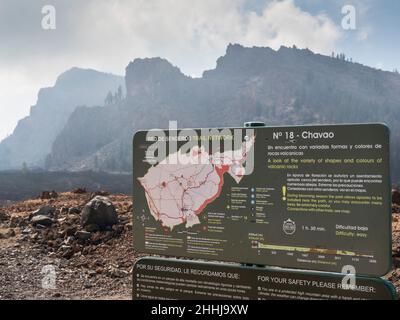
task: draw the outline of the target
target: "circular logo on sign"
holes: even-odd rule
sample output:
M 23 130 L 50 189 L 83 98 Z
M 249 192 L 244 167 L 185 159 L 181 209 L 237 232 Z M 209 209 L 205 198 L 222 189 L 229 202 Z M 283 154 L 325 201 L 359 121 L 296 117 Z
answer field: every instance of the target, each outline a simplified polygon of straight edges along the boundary
M 284 221 L 283 226 L 283 230 L 286 235 L 293 235 L 296 231 L 296 226 L 295 222 L 290 219 Z

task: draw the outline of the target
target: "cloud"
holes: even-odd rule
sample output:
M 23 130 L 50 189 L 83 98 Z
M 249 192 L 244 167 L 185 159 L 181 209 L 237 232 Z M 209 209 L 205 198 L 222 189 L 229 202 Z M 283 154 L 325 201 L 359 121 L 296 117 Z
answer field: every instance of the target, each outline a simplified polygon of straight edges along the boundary
M 228 43 L 239 43 L 249 46 L 270 46 L 276 49 L 282 45 L 305 47 L 320 53 L 329 53 L 334 49 L 336 41 L 341 37 L 340 29 L 324 14 L 312 15 L 298 8 L 293 0 L 273 1 L 265 1 L 264 8 L 256 12 L 245 9 L 248 2 L 244 0 L 200 0 L 196 1 L 180 0 L 90 0 L 83 1 L 73 0 L 34 1 L 28 0 L 2 0 L 0 8 L 0 70 L 4 72 L 0 82 L 7 95 L 0 95 L 0 127 L 5 118 L 10 119 L 14 113 L 19 116 L 23 109 L 26 115 L 29 106 L 27 100 L 34 104 L 37 90 L 41 87 L 51 85 L 60 73 L 73 66 L 81 66 L 119 74 L 123 74 L 125 66 L 136 57 L 160 56 L 166 58 L 179 67 L 186 74 L 200 76 L 203 71 L 214 67 L 216 59 L 224 53 Z M 53 31 L 41 29 L 42 7 L 48 4 L 55 5 L 57 16 L 57 29 Z M 12 81 L 5 81 L 4 74 L 11 76 Z M 15 87 L 26 88 L 23 92 Z
M 294 2 L 290 0 L 284 1 L 276 1 L 272 2 L 266 7 L 261 16 L 254 13 L 249 13 L 248 24 L 246 27 L 247 32 L 244 36 L 243 42 L 249 45 L 256 44 L 265 46 L 266 45 L 276 49 L 283 45 L 291 46 L 295 45 L 303 48 L 307 47 L 316 52 L 328 54 L 334 49 L 336 42 L 340 37 L 341 33 L 339 29 L 328 16 L 324 14 L 312 15 L 295 6 Z

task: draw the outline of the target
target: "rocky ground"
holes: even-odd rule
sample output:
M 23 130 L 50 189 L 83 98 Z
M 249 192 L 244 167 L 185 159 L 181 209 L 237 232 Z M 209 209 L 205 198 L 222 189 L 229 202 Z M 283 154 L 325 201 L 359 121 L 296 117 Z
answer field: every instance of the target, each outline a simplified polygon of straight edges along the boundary
M 20 202 L 0 210 L 0 299 L 131 299 L 131 270 L 137 256 L 132 248 L 131 200 L 129 196 L 113 195 L 108 196 L 115 207 L 119 222 L 111 227 L 100 230 L 95 226 L 91 225 L 82 228 L 80 222 L 82 209 L 95 195 L 77 189 L 76 193 L 44 194 L 43 198 Z M 55 286 L 53 280 L 55 271 Z
M 93 194 L 80 189 L 73 192 L 59 194 L 51 192 L 43 193 L 40 198 L 16 203 L 0 209 L 0 299 L 131 299 L 131 276 L 133 264 L 140 255 L 135 253 L 132 247 L 132 235 L 131 198 L 123 195 Z M 400 193 L 394 190 L 393 197 L 393 269 L 386 277 L 395 285 L 400 294 Z M 86 216 L 93 206 L 87 206 L 88 202 L 97 196 L 101 196 L 100 202 L 105 204 L 102 209 L 118 218 L 108 225 L 100 227 L 87 219 L 85 227 L 82 227 L 82 216 Z M 107 198 L 112 204 L 110 208 Z
M 392 246 L 393 266 L 393 270 L 385 277 L 394 284 L 399 295 L 400 295 L 400 190 L 397 189 L 392 191 L 392 213 L 393 211 L 392 220 Z

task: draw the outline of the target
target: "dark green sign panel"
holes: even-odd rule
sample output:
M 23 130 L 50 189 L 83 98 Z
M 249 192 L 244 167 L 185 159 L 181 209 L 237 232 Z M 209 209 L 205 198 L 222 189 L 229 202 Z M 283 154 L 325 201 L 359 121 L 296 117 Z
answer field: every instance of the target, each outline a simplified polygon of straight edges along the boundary
M 384 280 L 356 277 L 355 283 L 349 284 L 348 280 L 341 275 L 323 273 L 290 271 L 279 269 L 273 269 L 250 267 L 217 263 L 208 263 L 168 259 L 162 259 L 142 258 L 135 264 L 133 272 L 133 300 L 164 300 L 168 299 L 185 300 L 329 300 L 391 300 L 396 299 L 396 294 L 392 284 Z
M 137 251 L 155 254 L 323 271 L 341 272 L 344 266 L 353 266 L 358 275 L 383 276 L 390 269 L 391 216 L 389 154 L 389 131 L 383 124 L 356 125 L 261 128 L 211 129 L 138 132 L 133 140 L 134 244 Z

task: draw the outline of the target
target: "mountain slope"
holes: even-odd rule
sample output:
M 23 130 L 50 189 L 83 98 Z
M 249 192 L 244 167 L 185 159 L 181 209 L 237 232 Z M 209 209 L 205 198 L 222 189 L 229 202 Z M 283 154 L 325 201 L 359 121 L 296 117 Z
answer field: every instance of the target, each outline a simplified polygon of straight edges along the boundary
M 193 79 L 184 75 L 167 61 L 162 59 L 138 59 L 128 65 L 126 72 L 127 98 L 117 104 L 95 109 L 80 108 L 75 111 L 53 145 L 51 156 L 51 168 L 79 170 L 94 168 L 110 171 L 131 171 L 131 141 L 134 131 L 141 129 L 166 128 L 169 120 L 177 120 L 180 127 L 210 127 L 241 126 L 244 121 L 261 120 L 270 125 L 286 125 L 367 122 L 385 122 L 390 126 L 393 136 L 392 153 L 396 180 L 399 176 L 399 142 L 400 98 L 400 75 L 386 72 L 338 59 L 315 54 L 310 51 L 283 47 L 277 51 L 267 48 L 246 48 L 239 45 L 229 45 L 226 55 L 218 59 L 216 69 L 204 72 L 202 79 Z M 95 128 L 89 125 L 95 123 Z
M 5 139 L 0 144 L 0 169 L 20 169 L 24 162 L 29 166 L 43 166 L 46 155 L 50 152 L 53 143 L 56 137 L 62 130 L 71 114 L 77 106 L 82 105 L 90 106 L 95 105 L 104 105 L 104 99 L 109 91 L 116 91 L 119 85 L 123 84 L 123 77 L 108 74 L 86 69 L 72 68 L 59 76 L 54 86 L 50 88 L 41 89 L 38 95 L 37 104 L 31 108 L 30 115 L 19 122 L 12 135 Z

